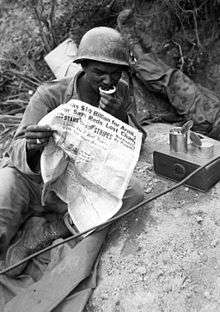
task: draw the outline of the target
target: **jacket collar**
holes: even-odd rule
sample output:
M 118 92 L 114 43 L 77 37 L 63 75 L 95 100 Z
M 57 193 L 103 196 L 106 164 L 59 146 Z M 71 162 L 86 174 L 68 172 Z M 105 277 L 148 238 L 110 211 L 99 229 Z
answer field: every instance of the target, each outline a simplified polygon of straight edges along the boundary
M 77 89 L 77 84 L 78 78 L 82 76 L 85 73 L 83 72 L 85 71 L 81 70 L 76 73 L 76 74 L 71 80 L 68 86 L 64 96 L 64 103 L 66 103 L 71 99 L 79 99 L 79 95 Z

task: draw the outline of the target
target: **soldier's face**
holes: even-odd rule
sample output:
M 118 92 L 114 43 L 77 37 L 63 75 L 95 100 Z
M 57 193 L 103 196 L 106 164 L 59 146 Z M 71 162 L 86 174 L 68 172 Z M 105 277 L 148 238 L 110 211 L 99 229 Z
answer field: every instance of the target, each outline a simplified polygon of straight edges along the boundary
M 105 63 L 94 61 L 88 61 L 88 62 L 83 68 L 85 72 L 85 77 L 88 82 L 95 91 L 98 92 L 99 87 L 100 87 L 107 90 L 112 88 L 112 87 L 117 85 L 119 80 L 120 80 L 123 68 L 119 65 Z

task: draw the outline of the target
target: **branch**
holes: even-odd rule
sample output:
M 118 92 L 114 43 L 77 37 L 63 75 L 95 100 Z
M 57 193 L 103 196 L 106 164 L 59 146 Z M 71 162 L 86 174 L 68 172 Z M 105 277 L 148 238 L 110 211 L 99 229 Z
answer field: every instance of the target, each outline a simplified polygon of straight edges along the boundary
M 12 125 L 16 124 L 20 124 L 19 123 L 21 119 L 21 117 L 17 116 L 13 116 L 6 114 L 2 115 L 0 115 L 0 123 L 7 124 L 7 125 L 10 124 L 8 125 L 14 124 Z
M 181 46 L 180 45 L 180 44 L 174 41 L 172 41 L 178 48 L 180 56 L 180 59 L 181 63 L 179 69 L 182 71 L 184 63 L 184 59 Z
M 196 9 L 194 5 L 194 9 L 192 10 L 186 10 L 182 8 L 182 6 L 177 2 L 179 1 L 175 1 L 175 3 L 183 13 L 193 13 L 191 12 L 195 10 L 198 11 L 202 8 L 202 6 L 206 4 L 209 0 L 206 0 L 198 7 Z
M 11 110 L 6 113 L 9 115 L 14 115 L 19 113 L 23 113 L 25 111 L 25 107 L 22 107 L 18 108 Z
M 195 33 L 197 44 L 197 46 L 201 48 L 202 46 L 199 38 L 198 31 L 198 27 L 196 15 L 197 15 L 196 9 L 192 11 L 194 23 L 195 29 L 194 27 Z
M 5 61 L 7 64 L 7 62 L 12 64 L 19 68 L 21 71 L 22 68 L 20 64 L 15 60 L 11 58 L 0 57 L 0 61 Z
M 106 7 L 109 11 L 111 10 L 116 0 L 112 0 Z
M 29 65 L 32 70 L 35 74 L 37 74 L 37 70 L 33 61 L 33 60 L 28 57 L 28 52 L 25 52 L 22 46 L 20 44 L 18 47 L 19 51 L 22 56 L 23 58 L 24 56 L 24 62 L 28 65 Z
M 1 101 L 1 105 L 8 105 L 6 106 L 12 105 L 16 105 L 22 107 L 26 106 L 28 103 L 28 101 L 22 100 L 18 98 L 13 99 L 7 99 L 6 101 L 2 102 Z M 17 97 L 17 95 L 15 96 Z
M 47 53 L 49 53 L 51 50 L 50 44 L 49 43 L 44 32 L 43 27 L 41 23 L 41 19 L 39 15 L 38 11 L 36 7 L 34 7 L 33 10 L 37 22 L 39 27 L 41 38 L 44 45 L 44 47 Z
M 198 8 L 193 7 L 195 8 L 191 10 L 186 10 L 182 8 L 180 4 L 177 2 L 179 1 L 175 2 L 176 4 L 183 13 L 187 13 L 187 14 L 189 13 L 193 15 L 194 27 L 195 34 L 196 38 L 197 45 L 200 49 L 202 46 L 199 38 L 198 29 L 198 25 L 196 15 L 197 17 L 197 11 L 201 9 L 201 7 L 209 0 L 205 0 Z
M 50 11 L 49 18 L 50 26 L 50 30 L 52 37 L 53 41 L 53 45 L 55 46 L 57 45 L 56 38 L 54 30 L 54 21 L 55 13 L 55 9 L 57 2 L 56 4 L 56 0 L 52 0 L 51 10 Z
M 17 76 L 23 80 L 27 83 L 29 83 L 37 87 L 39 86 L 39 83 L 35 81 L 31 80 L 33 79 L 24 74 L 13 69 L 9 69 L 11 70 L 9 71 L 8 72 L 13 74 Z

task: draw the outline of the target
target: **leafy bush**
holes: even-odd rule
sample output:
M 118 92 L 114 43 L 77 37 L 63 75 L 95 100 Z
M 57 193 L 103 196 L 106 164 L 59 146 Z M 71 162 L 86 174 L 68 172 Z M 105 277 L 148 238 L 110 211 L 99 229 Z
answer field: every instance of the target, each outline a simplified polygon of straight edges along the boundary
M 187 74 L 191 76 L 197 72 L 198 68 L 205 65 L 209 60 L 209 54 L 210 48 L 220 35 L 220 0 L 150 0 L 146 1 L 142 0 L 135 0 L 136 33 L 144 49 L 146 49 L 150 46 L 163 57 L 165 50 L 169 50 L 172 55 L 172 59 L 176 61 L 177 68 L 180 59 L 184 57 L 184 63 L 181 69 Z M 172 62 L 170 65 L 174 65 Z
M 29 87 L 31 89 L 36 86 L 36 82 L 53 78 L 53 75 L 43 60 L 44 55 L 51 51 L 54 47 L 68 37 L 71 37 L 78 43 L 83 33 L 94 26 L 103 25 L 107 25 L 114 26 L 118 13 L 122 8 L 124 1 L 114 1 L 102 0 L 98 3 L 94 0 L 90 1 L 80 0 L 75 1 L 69 0 L 9 0 L 1 0 L 1 7 L 0 30 L 3 35 L 1 41 L 2 48 L 0 54 L 0 70 L 2 83 L 0 83 L 1 92 L 1 97 L 7 95 L 15 81 L 16 77 L 20 82 L 21 76 L 28 76 L 30 82 Z M 13 92 L 20 95 L 20 86 L 17 86 L 19 89 Z M 20 75 L 15 76 L 14 68 Z

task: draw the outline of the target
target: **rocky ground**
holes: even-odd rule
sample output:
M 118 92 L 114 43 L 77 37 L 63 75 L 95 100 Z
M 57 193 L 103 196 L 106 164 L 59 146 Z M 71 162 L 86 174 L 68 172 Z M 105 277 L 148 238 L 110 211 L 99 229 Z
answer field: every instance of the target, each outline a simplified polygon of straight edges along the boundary
M 112 227 L 102 255 L 99 271 L 98 285 L 93 294 L 87 306 L 86 312 L 165 312 L 215 312 L 220 311 L 220 211 L 220 185 L 219 183 L 205 194 L 183 186 L 141 208 L 136 212 L 120 221 Z M 167 143 L 169 125 L 161 124 L 155 124 L 147 127 L 148 138 L 134 174 L 145 184 L 145 199 L 162 191 L 175 183 L 155 175 L 152 165 L 152 152 L 155 148 Z

